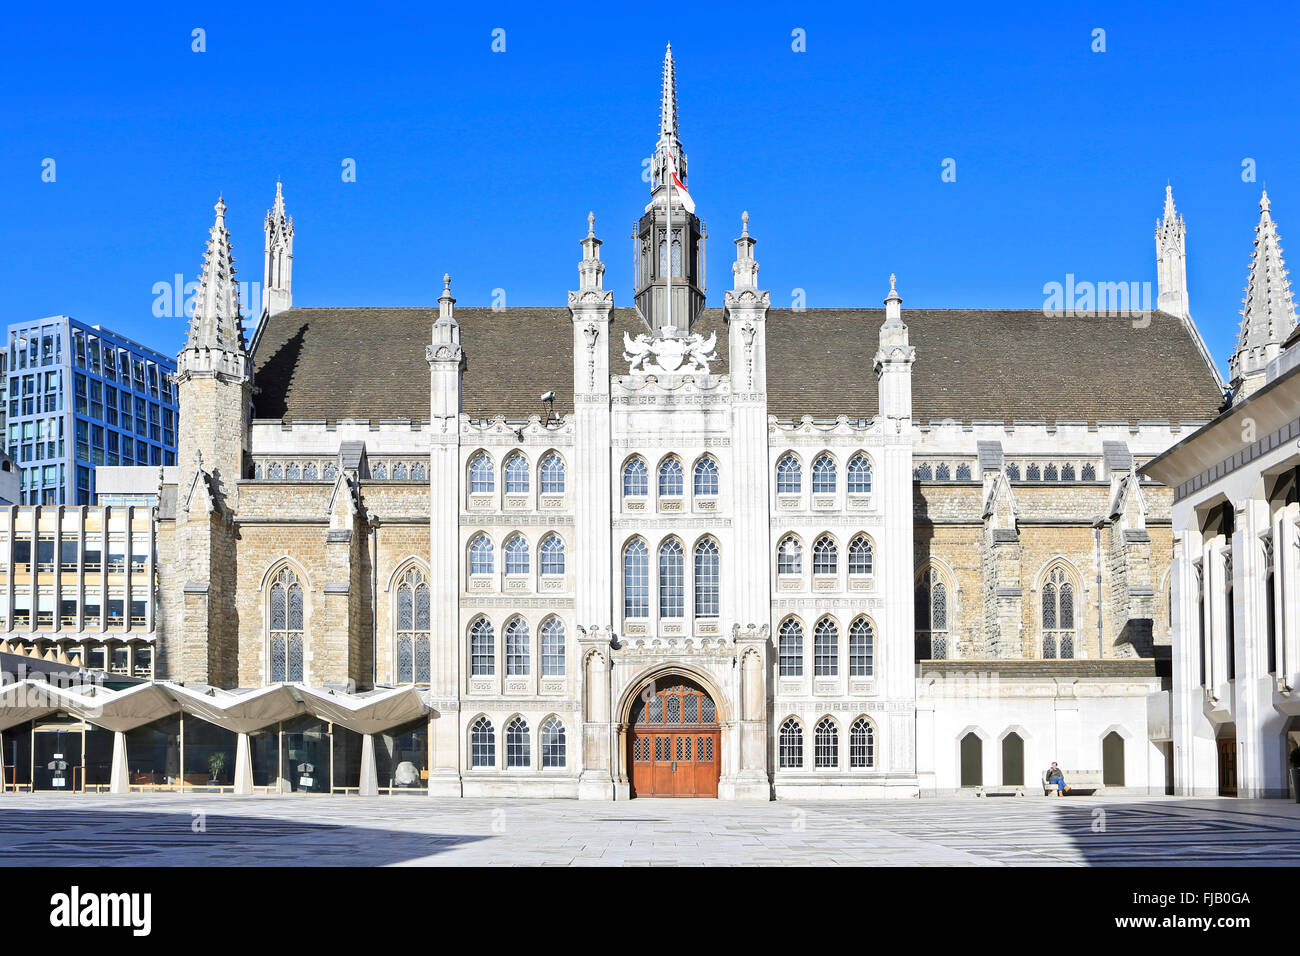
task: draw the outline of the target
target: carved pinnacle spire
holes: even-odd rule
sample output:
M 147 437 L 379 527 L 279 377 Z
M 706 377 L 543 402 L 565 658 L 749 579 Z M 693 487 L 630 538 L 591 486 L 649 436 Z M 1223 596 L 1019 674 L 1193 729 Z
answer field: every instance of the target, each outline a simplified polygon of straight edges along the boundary
M 1230 377 L 1235 386 L 1247 375 L 1263 371 L 1269 361 L 1280 352 L 1281 345 L 1296 325 L 1295 305 L 1276 225 L 1270 215 L 1270 202 L 1264 190 L 1259 203 L 1260 215 L 1241 315 L 1242 319 L 1237 348 L 1230 360 Z
M 186 349 L 209 349 L 243 353 L 245 346 L 230 236 L 225 224 L 226 205 L 220 196 L 214 208 L 216 214 L 206 249 L 203 268 L 187 338 Z

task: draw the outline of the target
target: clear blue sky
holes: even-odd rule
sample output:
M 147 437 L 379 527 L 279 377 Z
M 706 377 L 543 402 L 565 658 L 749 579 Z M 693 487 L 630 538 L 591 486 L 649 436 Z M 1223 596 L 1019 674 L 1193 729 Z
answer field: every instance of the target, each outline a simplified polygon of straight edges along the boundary
M 223 191 L 242 280 L 261 281 L 262 223 L 279 175 L 296 225 L 296 305 L 434 305 L 445 270 L 462 305 L 484 305 L 503 287 L 507 305 L 562 304 L 573 286 L 587 210 L 594 210 L 617 303 L 630 302 L 630 226 L 647 199 L 639 162 L 654 146 L 663 44 L 671 40 L 677 59 L 682 138 L 690 160 L 690 188 L 710 231 L 710 303 L 722 301 L 742 209 L 749 209 L 763 284 L 783 307 L 801 287 L 810 306 L 879 305 L 894 271 L 907 307 L 1042 307 L 1042 284 L 1073 274 L 1089 281 L 1155 281 L 1153 228 L 1168 180 L 1188 224 L 1191 309 L 1222 367 L 1234 337 L 1262 184 L 1267 184 L 1283 240 L 1300 241 L 1300 90 L 1296 11 L 1185 3 L 1145 11 L 1130 3 L 1054 12 L 810 4 L 640 5 L 420 5 L 420 10 L 286 2 L 152 7 L 27 4 L 9 9 L 0 48 L 0 220 L 5 322 L 62 312 L 110 326 L 171 354 L 181 346 L 184 320 L 153 318 L 154 283 L 197 274 L 216 196 Z M 941 182 L 941 162 L 956 159 L 957 182 Z M 356 159 L 357 182 L 342 182 L 342 159 Z M 206 53 L 191 52 L 193 28 L 206 30 Z M 1255 160 L 1258 182 L 1242 182 L 1242 159 Z M 491 52 L 493 29 L 506 30 L 506 53 Z M 1091 52 L 1093 29 L 1106 30 L 1106 53 Z M 44 158 L 56 160 L 56 182 L 41 182 Z M 806 52 L 791 51 L 793 29 L 806 30 Z

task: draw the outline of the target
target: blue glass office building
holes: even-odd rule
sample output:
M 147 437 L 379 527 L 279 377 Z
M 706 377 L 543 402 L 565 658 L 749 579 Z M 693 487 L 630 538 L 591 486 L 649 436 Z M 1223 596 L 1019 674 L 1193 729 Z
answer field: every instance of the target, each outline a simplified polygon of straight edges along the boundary
M 7 449 L 20 470 L 21 504 L 92 504 L 95 500 L 94 468 L 99 465 L 171 465 L 175 463 L 177 411 L 173 360 L 98 325 L 88 325 L 63 315 L 9 326 L 7 358 Z

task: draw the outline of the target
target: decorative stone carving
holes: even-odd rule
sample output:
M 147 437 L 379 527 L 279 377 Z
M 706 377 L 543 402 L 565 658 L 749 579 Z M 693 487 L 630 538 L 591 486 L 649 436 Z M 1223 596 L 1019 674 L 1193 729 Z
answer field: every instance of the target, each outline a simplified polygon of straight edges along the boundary
M 697 334 L 678 336 L 662 332 L 651 335 L 642 334 L 633 339 L 624 332 L 625 359 L 630 363 L 630 372 L 644 374 L 709 373 L 709 362 L 716 359 L 716 332 L 706 339 Z

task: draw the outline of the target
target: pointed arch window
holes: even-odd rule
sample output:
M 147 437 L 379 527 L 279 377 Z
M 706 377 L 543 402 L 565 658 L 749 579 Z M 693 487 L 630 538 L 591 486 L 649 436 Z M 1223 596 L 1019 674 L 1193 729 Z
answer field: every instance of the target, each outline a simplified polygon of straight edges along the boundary
M 506 542 L 504 548 L 505 571 L 506 575 L 525 575 L 529 573 L 530 556 L 528 543 L 522 534 L 514 534 Z
M 1071 463 L 1065 463 L 1061 469 L 1061 480 L 1066 481 L 1074 481 L 1076 477 L 1075 466 Z
M 527 623 L 521 617 L 514 617 L 507 624 L 505 630 L 505 644 L 506 676 L 526 676 L 530 674 L 530 635 Z
M 923 463 L 916 469 L 915 476 L 918 480 L 924 480 L 928 481 L 933 479 L 933 473 L 932 466 L 928 463 Z
M 471 728 L 470 740 L 471 748 L 471 766 L 476 767 L 494 768 L 496 763 L 495 750 L 495 735 L 493 725 L 487 717 L 482 716 L 475 721 Z
M 1081 473 L 1081 480 L 1088 481 L 1096 481 L 1096 469 L 1094 465 L 1089 463 L 1083 465 Z
M 486 534 L 480 533 L 473 538 L 470 544 L 470 571 L 471 575 L 486 574 L 492 574 L 494 570 L 494 547 L 492 541 Z
M 778 460 L 777 467 L 777 494 L 799 494 L 801 490 L 801 467 L 797 458 L 791 453 L 787 453 Z
M 490 493 L 494 492 L 495 482 L 494 468 L 490 456 L 485 452 L 479 452 L 470 459 L 470 491 L 475 494 Z
M 408 470 L 406 464 L 402 462 L 398 462 L 393 467 L 392 474 L 393 480 L 407 480 L 408 476 Z
M 521 716 L 516 716 L 508 723 L 506 731 L 506 768 L 528 768 L 531 764 L 529 727 Z
M 551 716 L 542 724 L 540 732 L 540 742 L 542 759 L 541 764 L 542 768 L 557 767 L 564 767 L 566 763 L 566 738 L 564 726 L 558 717 Z
M 309 462 L 304 466 L 303 473 L 303 480 L 318 480 L 319 473 L 317 464 L 313 462 Z
M 850 769 L 857 769 L 870 768 L 874 766 L 875 749 L 875 739 L 874 728 L 866 716 L 861 716 L 852 723 L 850 734 Z
M 659 555 L 659 615 L 664 618 L 679 618 L 684 616 L 684 570 L 683 551 L 680 543 L 674 539 L 669 539 L 661 545 Z
M 543 623 L 540 629 L 541 672 L 543 677 L 565 676 L 566 672 L 565 627 L 562 621 L 556 617 L 549 617 Z
M 295 462 L 290 462 L 286 468 L 285 473 L 286 480 L 299 480 L 301 476 L 300 466 Z
M 682 497 L 684 485 L 682 467 L 680 461 L 674 457 L 668 457 L 661 463 L 658 475 L 658 493 L 660 497 Z
M 565 546 L 563 540 L 556 534 L 552 533 L 547 535 L 542 541 L 539 547 L 539 555 L 540 573 L 545 576 L 562 576 L 565 572 Z
M 935 479 L 939 481 L 947 481 L 951 479 L 951 473 L 949 465 L 946 463 L 939 463 L 936 468 L 935 473 Z
M 719 492 L 719 474 L 716 462 L 710 457 L 704 457 L 697 462 L 694 469 L 694 496 L 717 496 Z
M 803 676 L 804 642 L 802 625 L 798 620 L 791 618 L 782 623 L 779 630 L 778 653 L 779 672 L 781 677 L 799 677 Z
M 529 490 L 530 467 L 527 459 L 522 453 L 514 452 L 507 457 L 504 468 L 505 490 L 507 494 L 526 494 Z
M 1054 463 L 1049 463 L 1044 467 L 1043 478 L 1044 481 L 1051 481 L 1053 482 L 1059 480 L 1059 475 L 1057 467 Z
M 873 548 L 871 540 L 864 534 L 859 534 L 853 538 L 850 543 L 848 555 L 848 574 L 853 575 L 871 575 L 873 571 Z
M 969 464 L 963 462 L 958 464 L 956 472 L 956 479 L 959 481 L 970 481 L 972 478 L 972 472 Z
M 641 539 L 634 539 L 625 548 L 623 558 L 624 586 L 624 615 L 628 618 L 647 618 L 649 603 L 649 558 L 647 546 Z
M 797 537 L 789 535 L 778 545 L 777 566 L 777 573 L 783 575 L 797 575 L 802 573 L 802 549 Z
M 1061 658 L 1066 659 L 1073 658 L 1075 633 L 1074 587 L 1064 568 L 1057 566 L 1050 571 L 1042 588 L 1042 652 L 1045 659 Z
M 1005 471 L 1008 479 L 1012 481 L 1020 481 L 1021 475 L 1019 465 L 1015 463 L 1008 463 L 1005 468 Z
M 815 768 L 835 768 L 839 766 L 838 739 L 838 726 L 832 717 L 826 716 L 817 724 L 815 732 Z
M 644 461 L 639 458 L 633 458 L 626 463 L 623 470 L 623 497 L 644 497 L 648 495 L 648 472 Z
M 818 575 L 833 575 L 837 573 L 838 565 L 838 552 L 834 539 L 829 535 L 824 535 L 815 541 L 813 549 L 813 574 Z
M 814 627 L 814 676 L 838 676 L 838 628 L 831 619 L 823 619 Z
M 871 677 L 874 673 L 874 634 L 870 621 L 860 618 L 851 623 L 849 634 L 849 664 L 851 677 Z
M 779 751 L 780 765 L 782 769 L 802 768 L 803 764 L 803 735 L 802 726 L 796 718 L 790 717 L 781 724 Z
M 371 473 L 371 477 L 375 480 L 387 480 L 387 466 L 382 462 L 375 464 Z
M 557 452 L 550 452 L 542 460 L 539 467 L 539 476 L 540 490 L 542 494 L 561 494 L 565 493 L 566 474 L 565 465 L 563 460 Z
M 427 474 L 425 466 L 421 463 L 416 462 L 411 469 L 411 479 L 421 481 L 426 480 Z
M 272 580 L 269 596 L 270 607 L 269 612 L 270 632 L 269 636 L 270 682 L 299 682 L 303 681 L 304 599 L 303 590 L 294 572 L 287 567 L 281 569 Z
M 1028 465 L 1026 472 L 1026 480 L 1031 481 L 1037 481 L 1041 480 L 1041 472 L 1039 467 L 1035 462 Z
M 694 558 L 695 584 L 695 616 L 700 617 L 717 617 L 719 613 L 720 593 L 720 566 L 718 545 L 711 539 L 704 539 L 696 545 Z
M 812 467 L 812 493 L 817 494 L 833 494 L 836 490 L 837 477 L 835 459 L 828 453 L 823 453 L 814 460 Z
M 493 628 L 490 622 L 482 617 L 470 624 L 470 660 L 472 676 L 490 676 L 495 674 L 495 637 Z
M 848 463 L 847 472 L 847 489 L 849 494 L 870 494 L 872 489 L 872 471 L 871 464 L 866 455 L 860 453 L 853 456 Z
M 945 660 L 948 655 L 949 631 L 949 611 L 948 588 L 938 571 L 931 566 L 926 568 L 919 577 L 916 589 L 915 619 L 916 635 L 916 652 L 919 659 Z
M 412 567 L 402 575 L 397 588 L 397 667 L 396 684 L 426 684 L 430 682 L 430 590 L 422 572 Z
M 326 464 L 323 470 L 322 477 L 326 480 L 335 480 L 337 477 L 337 467 L 335 463 L 331 462 Z
M 672 246 L 672 273 L 674 278 L 682 276 L 682 249 L 679 235 L 675 231 Z

